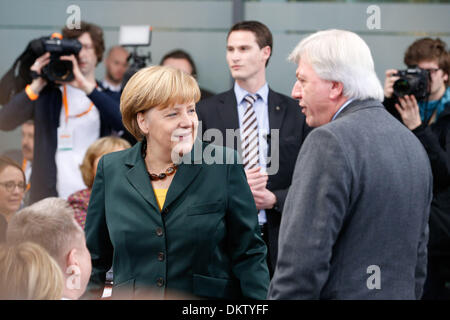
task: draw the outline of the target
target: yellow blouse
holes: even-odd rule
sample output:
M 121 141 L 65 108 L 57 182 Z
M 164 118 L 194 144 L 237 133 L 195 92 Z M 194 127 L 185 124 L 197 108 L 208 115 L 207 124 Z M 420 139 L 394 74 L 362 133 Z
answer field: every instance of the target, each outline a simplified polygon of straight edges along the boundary
M 155 196 L 160 209 L 161 211 L 164 204 L 166 197 L 168 189 L 154 189 Z

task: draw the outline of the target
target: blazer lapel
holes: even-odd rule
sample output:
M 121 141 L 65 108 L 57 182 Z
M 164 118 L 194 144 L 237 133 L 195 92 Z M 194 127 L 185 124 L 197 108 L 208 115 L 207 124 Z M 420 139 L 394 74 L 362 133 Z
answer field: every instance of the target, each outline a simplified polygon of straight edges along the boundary
M 234 129 L 234 130 L 239 128 L 239 119 L 237 107 L 237 101 L 233 89 L 226 93 L 220 101 L 222 103 L 217 106 L 219 116 L 221 117 L 224 130 L 225 129 Z
M 164 204 L 163 209 L 169 206 L 190 186 L 192 182 L 199 173 L 201 169 L 202 165 L 202 151 L 203 153 L 202 143 L 200 140 L 196 139 L 194 146 L 190 154 L 186 155 L 183 159 L 182 163 L 180 164 L 169 188 Z
M 152 206 L 159 212 L 160 210 L 156 200 L 152 186 L 143 160 L 141 154 L 142 143 L 138 142 L 132 149 L 126 162 L 126 163 L 130 168 L 126 175 L 129 182 L 136 191 Z
M 270 129 L 281 129 L 282 124 L 285 114 L 286 110 L 286 106 L 282 105 L 279 96 L 270 89 L 269 88 L 268 103 L 269 125 Z
M 280 130 L 282 125 L 283 120 L 286 112 L 286 106 L 283 105 L 279 96 L 269 88 L 268 103 L 269 125 L 269 130 L 275 129 Z M 269 136 L 267 140 L 268 142 L 268 157 L 271 157 L 271 132 L 269 131 Z

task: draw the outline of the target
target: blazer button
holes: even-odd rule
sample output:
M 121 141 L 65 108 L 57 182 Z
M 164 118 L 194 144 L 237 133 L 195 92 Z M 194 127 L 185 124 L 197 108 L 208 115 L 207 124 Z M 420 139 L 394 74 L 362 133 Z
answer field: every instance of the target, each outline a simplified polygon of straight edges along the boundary
M 158 260 L 160 261 L 164 261 L 165 256 L 163 252 L 159 252 L 158 255 Z
M 158 287 L 162 287 L 164 284 L 164 279 L 160 277 L 160 278 L 157 279 L 156 283 Z
M 169 211 L 169 210 L 166 206 L 166 208 L 164 208 L 164 212 L 166 215 Z
M 161 237 L 163 235 L 163 231 L 162 228 L 158 227 L 156 230 L 156 232 L 157 236 Z

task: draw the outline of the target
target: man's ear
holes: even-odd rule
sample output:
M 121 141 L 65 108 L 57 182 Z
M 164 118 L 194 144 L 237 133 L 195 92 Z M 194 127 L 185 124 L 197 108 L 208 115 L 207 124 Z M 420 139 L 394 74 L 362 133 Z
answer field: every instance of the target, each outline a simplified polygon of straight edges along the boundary
M 70 250 L 66 257 L 66 264 L 64 272 L 66 272 L 69 267 L 72 266 L 79 266 L 79 262 L 77 258 L 77 250 L 74 248 Z
M 331 88 L 329 96 L 330 99 L 336 99 L 340 97 L 343 93 L 343 85 L 341 82 L 333 81 L 331 83 Z
M 263 54 L 263 56 L 265 59 L 266 62 L 270 57 L 271 53 L 271 49 L 270 46 L 265 46 L 265 47 L 261 49 Z
M 137 116 L 137 122 L 139 127 L 141 131 L 144 135 L 147 135 L 149 131 L 148 128 L 147 124 L 145 120 L 145 113 L 143 112 L 138 112 L 136 116 Z

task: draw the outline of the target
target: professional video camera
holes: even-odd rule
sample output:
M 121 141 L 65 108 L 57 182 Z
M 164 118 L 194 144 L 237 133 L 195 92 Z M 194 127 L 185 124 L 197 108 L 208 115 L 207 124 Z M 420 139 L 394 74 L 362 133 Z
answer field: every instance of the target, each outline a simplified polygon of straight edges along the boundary
M 16 60 L 13 65 L 0 80 L 0 104 L 6 104 L 12 96 L 24 89 L 27 84 L 31 83 L 33 78 L 37 76 L 37 74 L 29 70 L 37 58 L 47 52 L 50 52 L 50 62 L 42 69 L 41 76 L 51 82 L 58 81 L 69 82 L 74 79 L 72 62 L 58 59 L 64 55 L 78 54 L 82 47 L 81 43 L 75 39 L 62 39 L 61 34 L 54 34 L 50 36 L 43 37 L 30 41 L 24 51 Z
M 35 51 L 38 56 L 50 51 L 50 62 L 42 70 L 41 76 L 51 82 L 59 81 L 68 82 L 72 81 L 74 78 L 73 69 L 73 65 L 71 61 L 64 60 L 60 60 L 60 56 L 71 55 L 77 55 L 80 51 L 82 47 L 81 43 L 75 39 L 63 39 L 61 35 L 57 34 L 53 34 L 50 38 L 45 38 L 36 44 Z
M 417 67 L 413 68 L 409 68 L 405 70 L 400 70 L 394 75 L 400 77 L 400 79 L 396 80 L 393 86 L 394 94 L 398 97 L 402 97 L 406 95 L 414 95 L 417 101 L 422 101 L 426 99 L 429 93 L 428 91 L 428 87 L 430 76 L 428 71 Z
M 143 47 L 150 46 L 151 40 L 152 28 L 149 26 L 121 26 L 119 36 L 119 44 L 125 47 L 132 47 L 133 51 L 128 58 L 130 65 L 124 76 L 122 84 L 122 89 L 131 77 L 139 70 L 147 66 L 147 60 L 150 64 L 151 60 L 151 53 L 149 52 L 145 55 L 138 54 L 138 48 Z

